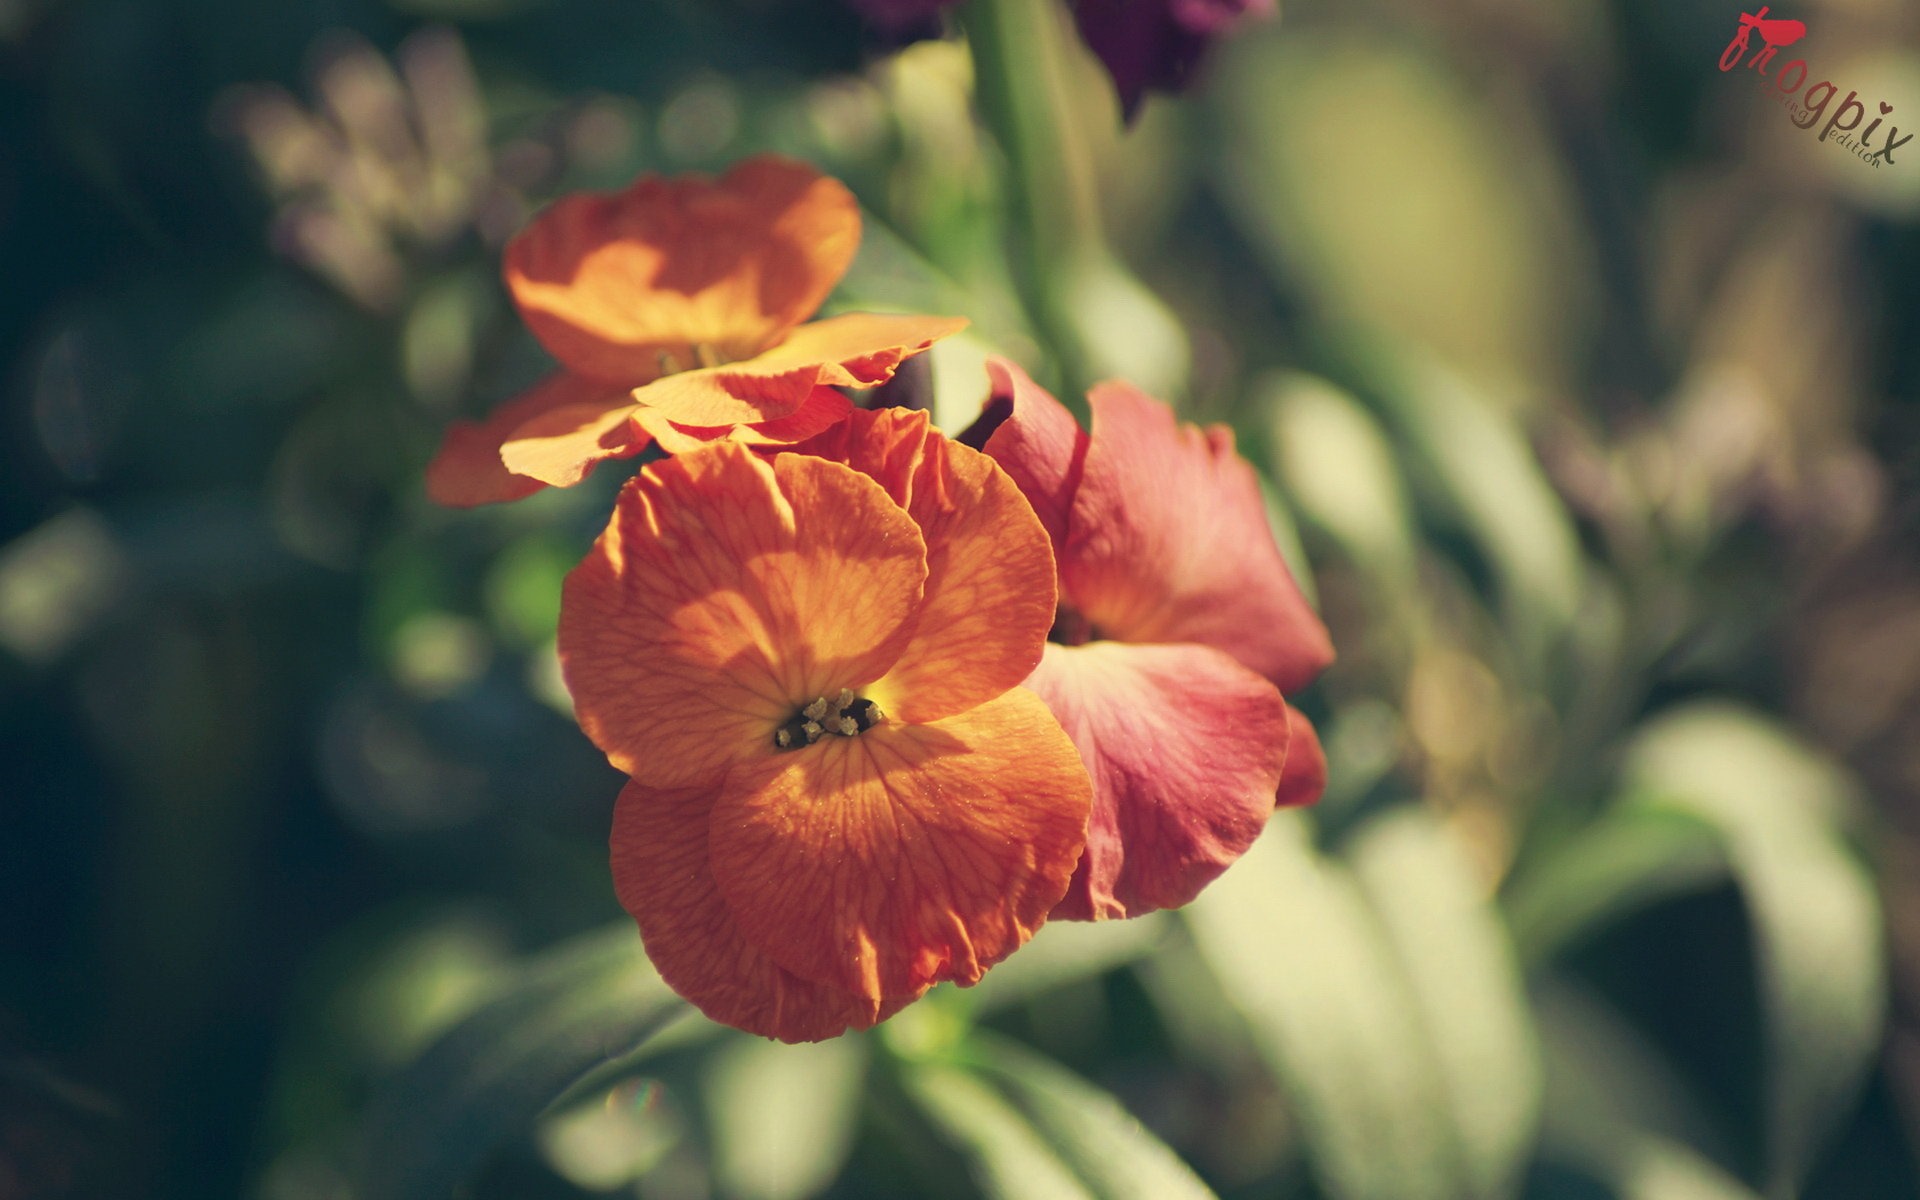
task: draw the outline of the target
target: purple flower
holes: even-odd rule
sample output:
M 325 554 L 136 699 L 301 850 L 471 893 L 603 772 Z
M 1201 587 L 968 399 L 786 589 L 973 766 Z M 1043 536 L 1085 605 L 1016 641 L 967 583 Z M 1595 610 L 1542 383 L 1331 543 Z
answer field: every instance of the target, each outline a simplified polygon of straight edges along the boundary
M 1245 18 L 1271 16 L 1276 0 L 1069 0 L 1082 38 L 1103 62 L 1116 85 L 1125 115 L 1131 120 L 1148 89 L 1179 90 L 1186 86 L 1213 38 L 1230 32 Z M 886 35 L 897 38 L 935 35 L 937 13 L 954 0 L 848 0 L 853 6 Z
M 1180 90 L 1186 86 L 1213 38 L 1232 31 L 1243 18 L 1271 16 L 1275 0 L 1073 0 L 1073 9 L 1081 35 L 1106 66 L 1116 85 L 1124 114 L 1131 120 L 1147 89 Z
M 951 5 L 955 0 L 848 0 L 849 4 L 887 38 L 903 41 L 939 36 L 938 12 Z

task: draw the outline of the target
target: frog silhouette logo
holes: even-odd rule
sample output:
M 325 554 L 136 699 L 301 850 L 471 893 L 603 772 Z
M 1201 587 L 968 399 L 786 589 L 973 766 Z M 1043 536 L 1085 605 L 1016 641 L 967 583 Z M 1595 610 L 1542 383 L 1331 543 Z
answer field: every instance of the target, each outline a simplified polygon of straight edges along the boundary
M 1784 106 L 1793 125 L 1808 130 L 1824 121 L 1817 138 L 1821 144 L 1831 140 L 1875 169 L 1895 163 L 1894 151 L 1911 141 L 1915 134 L 1900 135 L 1892 102 L 1877 100 L 1878 116 L 1868 113 L 1870 99 L 1850 90 L 1841 96 L 1842 88 L 1830 77 L 1808 84 L 1814 73 L 1806 58 L 1795 57 L 1771 73 L 1766 69 L 1779 47 L 1795 45 L 1808 33 L 1804 22 L 1769 17 L 1770 7 L 1763 6 L 1753 13 L 1742 12 L 1734 38 L 1722 53 L 1718 66 L 1723 73 L 1737 68 L 1750 49 L 1751 34 L 1757 29 L 1764 44 L 1745 64 L 1756 72 L 1759 92 Z M 1885 139 L 1875 148 L 1873 138 L 1885 126 Z M 1871 114 L 1872 118 L 1863 131 L 1855 132 Z
M 1806 34 L 1806 26 L 1802 21 L 1787 19 L 1766 19 L 1771 7 L 1761 6 L 1757 13 L 1742 13 L 1739 19 L 1739 27 L 1734 38 L 1721 57 L 1719 65 L 1722 72 L 1732 70 L 1750 48 L 1750 36 L 1757 28 L 1765 45 L 1748 65 L 1765 75 L 1765 64 L 1769 62 L 1778 48 L 1792 45 Z

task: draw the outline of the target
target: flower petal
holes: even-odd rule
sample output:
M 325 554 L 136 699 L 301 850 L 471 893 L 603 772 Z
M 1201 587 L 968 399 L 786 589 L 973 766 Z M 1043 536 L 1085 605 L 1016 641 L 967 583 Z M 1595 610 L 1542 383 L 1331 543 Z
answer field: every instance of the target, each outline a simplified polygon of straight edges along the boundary
M 635 406 L 633 419 L 651 434 L 662 449 L 671 454 L 689 453 L 717 441 L 732 441 L 751 446 L 778 446 L 804 441 L 839 423 L 855 410 L 853 404 L 838 389 L 820 386 L 814 390 L 798 409 L 787 416 L 751 425 L 696 426 L 676 424 L 660 411 L 644 404 Z
M 775 731 L 813 697 L 867 684 L 886 672 L 911 637 L 925 577 L 925 547 L 912 521 L 874 482 L 839 464 L 789 455 L 769 464 L 740 446 L 724 445 L 648 465 L 621 493 L 609 526 L 563 587 L 558 649 L 581 726 L 615 766 L 649 787 L 714 785 L 737 761 L 773 757 Z
M 965 711 L 1016 687 L 1039 663 L 1056 609 L 1055 567 L 1047 535 L 1014 482 L 988 456 L 944 437 L 921 411 L 854 410 L 845 421 L 794 450 L 844 463 L 878 481 L 918 524 L 927 546 L 929 570 L 918 633 L 890 672 L 867 693 L 888 713 L 909 723 L 924 723 Z
M 741 162 L 716 181 L 692 175 L 669 179 L 645 175 L 618 193 L 578 193 L 554 202 L 506 247 L 505 279 L 529 327 L 554 356 L 575 371 L 638 384 L 662 374 L 662 353 L 679 369 L 695 363 L 697 345 L 723 358 L 747 358 L 774 342 L 817 309 L 853 259 L 861 229 L 857 202 L 844 186 L 800 162 L 763 155 Z
M 985 452 L 1007 471 L 1034 508 L 1056 549 L 1065 545 L 1069 513 L 1081 479 L 1089 439 L 1070 412 L 1015 365 L 1005 359 L 992 358 L 986 363 L 992 388 L 980 416 L 957 440 Z
M 502 460 L 503 446 L 520 427 L 558 409 L 583 405 L 626 406 L 630 403 L 626 388 L 561 371 L 498 407 L 482 422 L 456 422 L 447 429 L 440 450 L 425 472 L 428 495 L 439 504 L 462 507 L 519 499 L 545 488 L 546 482 L 510 471 Z
M 572 404 L 535 416 L 513 429 L 498 452 L 505 469 L 515 476 L 528 478 L 546 486 L 569 487 L 578 484 L 602 460 L 636 456 L 648 446 L 651 435 L 633 420 L 634 407 L 626 391 L 604 393 L 590 401 Z
M 876 1001 L 805 980 L 780 967 L 745 939 L 714 883 L 708 863 L 708 824 L 716 788 L 654 790 L 629 782 L 616 804 L 611 842 L 612 875 L 619 901 L 637 922 L 647 954 L 666 982 L 714 1021 L 786 1042 L 818 1041 L 872 1025 L 911 1003 L 921 992 Z
M 904 995 L 943 979 L 967 985 L 1029 938 L 1063 894 L 1084 837 L 1091 785 L 1072 746 L 1038 698 L 1018 688 L 969 712 L 926 726 L 887 721 L 851 739 L 834 737 L 802 750 L 736 767 L 713 807 L 709 836 L 713 876 L 746 937 L 794 974 L 872 999 Z
M 634 399 L 655 408 L 677 424 L 700 426 L 753 424 L 789 416 L 820 386 L 869 387 L 889 380 L 900 362 L 926 350 L 936 341 L 965 327 L 965 318 L 852 313 L 802 325 L 776 345 L 753 357 L 665 376 L 634 390 Z
M 1042 665 L 1026 685 L 1045 700 L 1077 747 L 1094 781 L 1095 797 L 1085 855 L 1054 918 L 1089 920 L 1134 916 L 1187 903 L 1252 845 L 1271 814 L 1288 746 L 1288 711 L 1277 689 L 1221 651 L 1197 645 L 1130 645 L 1096 642 L 1076 647 L 1049 645 Z
M 1313 804 L 1321 798 L 1327 782 L 1328 770 L 1323 748 L 1314 725 L 1298 710 L 1288 705 L 1289 730 L 1287 757 L 1276 797 L 1276 807 L 1299 807 Z
M 1093 421 L 1083 478 L 1073 501 L 1066 543 L 1060 555 L 1063 599 L 1091 622 L 1099 636 L 1130 643 L 1197 643 L 1221 648 L 1289 693 L 1304 686 L 1333 660 L 1328 631 L 1305 601 L 1274 542 L 1255 474 L 1235 452 L 1231 432 L 1221 425 L 1205 430 L 1177 423 L 1170 408 L 1123 383 L 1104 383 L 1090 393 Z

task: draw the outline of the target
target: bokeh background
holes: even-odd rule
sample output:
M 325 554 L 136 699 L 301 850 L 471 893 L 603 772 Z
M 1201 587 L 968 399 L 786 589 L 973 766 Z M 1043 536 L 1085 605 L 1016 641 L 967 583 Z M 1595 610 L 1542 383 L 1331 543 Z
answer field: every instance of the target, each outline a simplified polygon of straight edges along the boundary
M 1886 1198 L 1920 1196 L 1920 325 L 1920 144 L 1877 168 L 1793 125 L 1748 72 L 1716 69 L 1740 12 L 1732 0 L 1303 0 L 1220 48 L 1197 90 L 1122 127 L 1105 78 L 1046 9 L 965 15 L 967 28 L 1017 33 L 980 71 L 955 38 L 894 51 L 834 0 L 0 0 L 0 1198 L 446 1196 L 891 1197 L 1321 1197 L 1331 1200 Z M 1326 736 L 1332 783 L 1186 912 L 1116 926 L 1051 928 L 971 994 L 944 989 L 874 1033 L 794 1050 L 671 1017 L 610 894 L 603 844 L 618 780 L 571 724 L 551 653 L 559 581 L 602 523 L 623 468 L 510 507 L 453 513 L 425 501 L 420 472 L 450 419 L 482 413 L 545 369 L 497 283 L 500 245 L 547 198 L 654 170 L 716 169 L 760 149 L 799 155 L 849 181 L 869 213 L 861 257 L 833 304 L 967 314 L 974 330 L 904 382 L 954 429 L 984 395 L 981 355 L 1006 351 L 1058 388 L 1125 373 L 1201 420 L 1229 422 L 1271 485 L 1275 526 L 1331 625 L 1342 658 L 1302 702 Z M 1920 128 L 1920 9 L 1908 0 L 1799 0 L 1812 69 Z

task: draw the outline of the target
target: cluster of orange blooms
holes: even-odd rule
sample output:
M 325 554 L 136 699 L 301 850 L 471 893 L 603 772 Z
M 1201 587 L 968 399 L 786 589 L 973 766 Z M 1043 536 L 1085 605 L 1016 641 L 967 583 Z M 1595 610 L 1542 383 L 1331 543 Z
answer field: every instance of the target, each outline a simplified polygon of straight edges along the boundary
M 918 411 L 858 408 L 846 394 L 888 381 L 901 362 L 966 325 L 959 318 L 852 314 L 808 322 L 855 256 L 860 210 L 845 187 L 798 162 L 761 156 L 716 179 L 644 177 L 620 193 L 570 195 L 545 210 L 506 250 L 505 279 L 526 322 L 562 369 L 482 422 L 452 428 L 427 477 L 434 498 L 456 506 L 503 501 L 578 482 L 600 461 L 660 450 L 621 490 L 607 528 L 564 586 L 558 650 L 582 729 L 629 778 L 612 817 L 613 883 L 663 978 L 713 1019 L 783 1041 L 817 1040 L 880 1022 L 943 980 L 969 986 L 1051 919 L 1124 918 L 1186 903 L 1250 846 L 1275 806 L 1316 800 L 1325 767 L 1312 726 L 1283 699 L 1328 665 L 1332 645 L 1274 547 L 1256 478 L 1223 428 L 1198 430 L 1125 383 L 1094 388 L 1091 432 L 1012 364 L 994 360 L 980 420 L 951 438 Z

